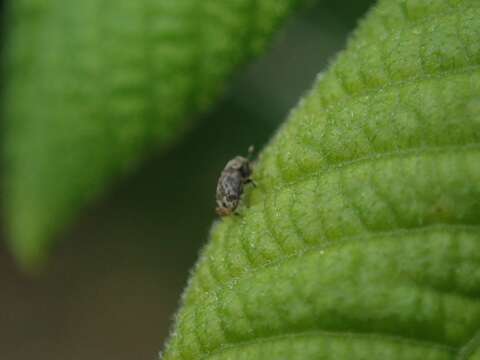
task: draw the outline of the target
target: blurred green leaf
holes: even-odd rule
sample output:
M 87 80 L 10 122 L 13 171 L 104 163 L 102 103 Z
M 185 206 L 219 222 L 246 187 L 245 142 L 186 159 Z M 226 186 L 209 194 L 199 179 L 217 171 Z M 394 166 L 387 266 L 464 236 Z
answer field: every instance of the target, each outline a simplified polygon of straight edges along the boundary
M 254 173 L 257 186 L 246 191 L 240 216 L 226 217 L 213 226 L 210 242 L 203 251 L 185 294 L 164 359 L 466 359 L 479 352 L 477 331 L 480 327 L 480 91 L 480 2 L 472 0 L 385 0 L 379 2 L 362 22 L 345 50 L 297 107 L 260 157 Z
M 226 80 L 237 66 L 261 51 L 273 32 L 281 22 L 301 1 L 297 0 L 228 1 L 170 0 L 92 0 L 72 1 L 50 0 L 10 0 L 8 11 L 8 29 L 4 71 L 6 78 L 4 106 L 6 150 L 6 207 L 11 247 L 18 260 L 26 267 L 40 263 L 48 253 L 53 237 L 78 213 L 79 209 L 104 190 L 115 177 L 133 166 L 155 146 L 170 144 L 187 127 L 189 118 L 207 107 L 220 93 Z

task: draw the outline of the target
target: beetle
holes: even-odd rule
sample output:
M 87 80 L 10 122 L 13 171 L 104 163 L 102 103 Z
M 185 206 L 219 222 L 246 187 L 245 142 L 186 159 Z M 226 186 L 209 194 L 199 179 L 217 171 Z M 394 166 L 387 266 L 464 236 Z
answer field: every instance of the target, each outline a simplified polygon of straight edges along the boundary
M 252 166 L 249 158 L 253 151 L 252 145 L 249 149 L 249 157 L 237 156 L 229 161 L 228 161 L 221 174 L 218 180 L 216 192 L 216 211 L 219 216 L 228 216 L 235 212 L 239 204 L 245 185 L 250 183 L 255 184 L 251 178 L 252 170 Z

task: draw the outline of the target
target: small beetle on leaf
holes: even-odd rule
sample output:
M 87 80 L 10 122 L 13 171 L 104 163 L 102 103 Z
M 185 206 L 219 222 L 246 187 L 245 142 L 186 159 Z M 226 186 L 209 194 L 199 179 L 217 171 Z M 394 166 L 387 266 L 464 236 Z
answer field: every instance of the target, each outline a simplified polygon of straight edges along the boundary
M 219 216 L 227 216 L 234 213 L 240 201 L 245 185 L 249 183 L 255 184 L 250 177 L 252 172 L 250 157 L 253 151 L 252 145 L 249 149 L 249 157 L 247 158 L 238 155 L 227 163 L 220 176 L 217 184 L 216 195 L 216 202 L 217 206 L 216 211 Z

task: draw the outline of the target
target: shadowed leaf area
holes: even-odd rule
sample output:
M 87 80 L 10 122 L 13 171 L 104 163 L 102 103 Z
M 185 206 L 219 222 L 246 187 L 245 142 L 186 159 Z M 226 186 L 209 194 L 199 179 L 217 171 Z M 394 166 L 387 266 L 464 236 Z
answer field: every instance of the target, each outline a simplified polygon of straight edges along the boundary
M 472 0 L 385 0 L 379 2 L 367 15 L 349 41 L 347 47 L 294 110 L 288 120 L 261 154 L 253 174 L 257 188 L 248 188 L 239 211 L 241 215 L 224 218 L 213 225 L 210 241 L 203 251 L 190 281 L 169 342 L 163 356 L 165 360 L 214 359 L 471 359 L 480 357 L 478 330 L 480 326 L 480 120 L 480 2 Z
M 73 219 L 80 209 L 110 185 L 113 179 L 137 164 L 152 148 L 166 146 L 176 139 L 188 126 L 190 118 L 210 105 L 222 91 L 225 81 L 238 66 L 261 51 L 276 28 L 302 1 L 298 0 L 227 1 L 169 0 L 90 0 L 74 1 L 52 0 L 17 0 L 8 2 L 4 73 L 6 77 L 4 107 L 6 153 L 5 198 L 11 248 L 21 264 L 27 267 L 38 265 L 47 255 L 54 236 Z

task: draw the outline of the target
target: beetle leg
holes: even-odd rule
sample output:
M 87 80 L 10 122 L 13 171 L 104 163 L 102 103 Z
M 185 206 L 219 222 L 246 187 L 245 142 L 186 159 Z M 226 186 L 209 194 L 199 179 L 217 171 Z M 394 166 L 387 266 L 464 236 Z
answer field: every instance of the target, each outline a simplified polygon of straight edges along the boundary
M 257 186 L 255 181 L 254 180 L 249 178 L 249 180 L 248 178 L 245 182 L 245 184 L 251 184 L 255 187 Z

